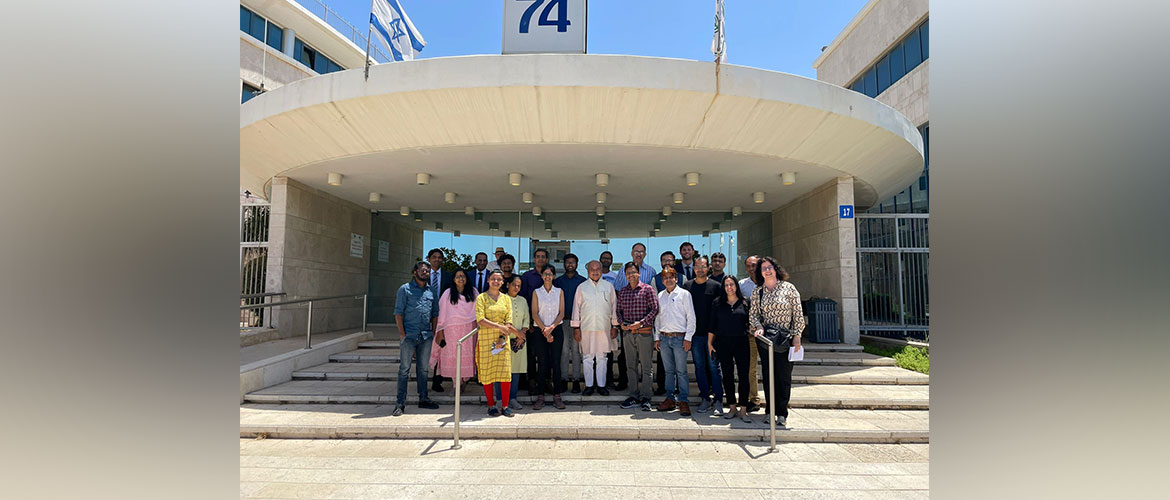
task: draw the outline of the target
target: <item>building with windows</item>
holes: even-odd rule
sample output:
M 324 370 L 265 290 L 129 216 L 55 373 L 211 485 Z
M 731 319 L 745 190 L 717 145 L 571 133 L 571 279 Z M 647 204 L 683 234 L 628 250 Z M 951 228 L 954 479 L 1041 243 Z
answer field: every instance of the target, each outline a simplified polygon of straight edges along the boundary
M 315 306 L 311 318 L 313 332 L 391 321 L 395 288 L 409 279 L 411 263 L 423 256 L 424 235 L 494 237 L 484 252 L 503 245 L 524 261 L 521 242 L 554 241 L 571 250 L 578 242 L 681 237 L 697 242 L 726 235 L 735 240 L 727 260 L 740 263 L 751 254 L 776 256 L 804 297 L 830 298 L 838 304 L 839 326 L 831 341 L 858 342 L 861 321 L 858 226 L 863 216 L 923 177 L 924 124 L 881 98 L 896 94 L 904 84 L 894 80 L 876 97 L 846 87 L 873 69 L 880 55 L 841 73 L 839 80 L 809 78 L 730 64 L 638 56 L 543 53 L 433 58 L 371 66 L 368 80 L 362 72 L 364 45 L 292 0 L 241 1 L 241 80 L 260 95 L 242 93 L 240 149 L 241 187 L 270 205 L 262 214 L 242 215 L 242 228 L 250 220 L 265 221 L 266 258 L 252 267 L 264 277 L 263 291 L 285 293 L 289 298 L 368 293 L 367 307 L 349 301 Z M 284 336 L 305 334 L 306 310 L 275 308 L 270 323 Z M 612 248 L 616 263 L 629 259 L 629 246 Z M 818 60 L 819 73 L 842 65 L 835 61 Z M 926 72 L 921 60 L 901 80 Z M 851 52 L 838 46 L 821 58 Z M 656 251 L 646 261 L 658 268 Z M 598 256 L 581 254 L 582 264 Z
M 925 338 L 929 331 L 929 77 L 929 10 L 927 0 L 870 0 L 813 63 L 818 80 L 842 86 L 888 105 L 906 117 L 919 130 L 923 143 L 924 167 L 919 177 L 894 195 L 882 199 L 857 216 L 859 328 L 865 334 Z

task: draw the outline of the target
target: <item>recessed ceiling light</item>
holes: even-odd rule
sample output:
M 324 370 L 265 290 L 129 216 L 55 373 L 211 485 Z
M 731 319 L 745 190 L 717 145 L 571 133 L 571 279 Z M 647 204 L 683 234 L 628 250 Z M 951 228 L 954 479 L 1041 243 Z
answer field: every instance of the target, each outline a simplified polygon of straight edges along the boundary
M 600 192 L 596 193 L 596 202 L 600 204 L 604 204 L 606 202 L 607 194 L 604 192 Z
M 763 203 L 765 199 L 765 193 L 763 192 L 755 192 L 752 194 L 753 202 L 756 203 Z
M 408 206 L 401 206 L 400 209 L 400 215 L 405 216 L 409 216 L 410 214 L 410 210 Z
M 796 181 L 796 172 L 783 172 L 782 175 L 782 181 L 783 185 L 793 185 Z
M 533 194 L 530 192 L 525 192 L 523 193 L 522 194 L 522 199 L 523 203 L 528 204 L 529 204 L 533 203 Z
M 330 172 L 327 176 L 327 183 L 332 186 L 340 186 L 342 183 L 342 174 L 334 172 Z
M 684 201 L 684 193 L 680 192 L 677 192 L 672 195 L 674 205 L 675 204 L 682 204 Z
M 374 203 L 380 203 L 381 199 L 381 194 L 376 192 L 371 192 L 369 195 L 369 202 Z
M 693 187 L 699 184 L 700 174 L 697 172 L 691 172 L 686 174 L 686 184 Z
M 426 173 L 418 173 L 416 176 L 416 183 L 419 185 L 428 185 L 430 182 L 430 174 Z
M 514 172 L 509 174 L 509 183 L 513 186 L 520 186 L 523 177 L 521 173 L 516 173 Z
M 609 182 L 609 173 L 597 173 L 596 176 L 596 185 L 599 187 L 604 187 L 608 186 Z

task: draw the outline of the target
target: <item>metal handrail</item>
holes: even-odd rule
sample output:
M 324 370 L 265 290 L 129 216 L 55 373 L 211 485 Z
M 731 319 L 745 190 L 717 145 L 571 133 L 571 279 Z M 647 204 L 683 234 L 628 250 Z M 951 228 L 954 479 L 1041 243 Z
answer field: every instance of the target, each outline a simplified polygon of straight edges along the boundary
M 257 304 L 245 306 L 241 306 L 240 310 L 259 309 L 277 306 L 301 304 L 302 303 L 308 303 L 307 313 L 306 341 L 306 345 L 305 349 L 311 349 L 311 333 L 313 302 L 320 301 L 343 299 L 349 298 L 354 299 L 360 298 L 363 300 L 362 313 L 362 327 L 361 332 L 367 331 L 368 294 L 355 295 L 352 294 L 348 295 L 343 295 L 319 297 L 279 302 Z
M 765 343 L 768 347 L 768 352 L 769 378 L 768 376 L 769 397 L 767 402 L 769 410 L 770 442 L 769 452 L 776 452 L 775 419 L 776 394 L 774 385 L 775 381 L 774 374 L 774 343 L 761 335 L 755 338 Z
M 328 5 L 320 0 L 297 0 L 295 1 L 315 16 L 317 14 L 307 2 L 311 2 L 322 8 L 322 15 L 318 17 L 327 25 L 338 31 L 338 33 L 354 42 L 359 47 L 368 44 L 369 39 L 365 36 L 361 34 L 359 30 L 350 23 Z M 370 56 L 378 61 L 377 55 L 382 55 L 382 60 L 378 62 L 386 62 L 392 60 L 376 46 L 371 49 Z M 339 25 L 330 24 L 330 15 L 332 15 L 333 19 L 342 23 L 349 32 L 348 38 Z
M 461 375 L 462 357 L 462 343 L 479 331 L 478 325 L 457 341 L 456 348 L 457 353 L 456 360 L 456 376 L 453 384 L 455 391 L 454 430 L 454 441 L 451 449 L 460 449 L 459 438 L 459 434 L 461 414 L 461 391 L 462 379 Z
M 244 294 L 240 295 L 240 299 L 257 298 L 275 296 L 288 295 L 284 292 L 271 292 L 267 293 L 251 294 L 244 295 Z

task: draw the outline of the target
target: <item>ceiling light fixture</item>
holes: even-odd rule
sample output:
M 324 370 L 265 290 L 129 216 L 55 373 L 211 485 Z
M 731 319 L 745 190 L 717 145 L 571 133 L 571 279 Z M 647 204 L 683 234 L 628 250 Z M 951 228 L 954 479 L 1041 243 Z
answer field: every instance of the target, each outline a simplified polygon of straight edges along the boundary
M 796 172 L 783 172 L 782 175 L 782 182 L 784 186 L 793 185 L 796 181 Z
M 369 195 L 369 202 L 374 203 L 380 203 L 381 199 L 381 194 L 376 192 L 371 192 Z
M 690 172 L 685 175 L 686 179 L 686 184 L 693 187 L 699 184 L 700 174 L 697 172 Z
M 327 183 L 332 186 L 340 186 L 342 183 L 342 174 L 334 172 L 330 172 L 327 176 Z
M 410 210 L 408 206 L 401 206 L 400 209 L 400 215 L 405 216 L 409 216 L 410 214 Z
M 496 222 L 490 222 L 489 225 L 489 229 L 493 231 L 498 231 L 499 229 L 499 224 Z
M 668 206 L 664 206 L 662 211 L 662 215 L 669 217 L 672 213 L 672 207 Z
M 533 215 L 538 217 L 542 215 L 542 211 L 541 207 L 537 206 L 534 206 L 532 210 Z
M 600 217 L 604 217 L 606 212 L 605 207 L 603 206 L 601 207 L 597 207 L 596 210 L 596 215 Z
M 457 230 L 456 229 L 453 233 L 453 236 L 456 237 L 460 237 L 461 235 L 461 231 Z
M 533 194 L 530 192 L 525 192 L 523 193 L 522 194 L 522 199 L 523 203 L 528 204 L 529 204 L 533 203 Z
M 710 233 L 709 231 L 702 231 L 701 235 L 702 235 L 703 238 L 709 237 Z
M 763 192 L 755 192 L 752 194 L 753 202 L 756 203 L 763 203 L 765 200 L 765 193 Z
M 734 206 L 736 207 L 732 207 L 732 212 L 733 216 L 738 216 L 742 215 L 742 207 L 740 206 Z
M 675 204 L 682 204 L 684 200 L 684 193 L 680 192 L 677 192 L 672 195 L 674 205 Z
M 733 220 L 733 214 L 730 212 L 725 212 L 724 215 L 723 220 L 727 222 L 729 222 Z
M 414 215 L 414 220 L 417 222 L 421 222 L 423 219 L 423 217 L 421 213 L 415 212 Z
M 509 183 L 513 186 L 520 186 L 523 177 L 521 173 L 516 173 L 514 172 L 509 174 Z
M 513 233 L 509 230 L 505 230 L 504 232 L 504 236 L 507 237 L 511 237 L 511 233 Z
M 431 176 L 427 173 L 418 173 L 416 176 L 416 183 L 419 185 L 429 185 Z
M 551 233 L 551 237 L 554 238 L 558 238 L 558 231 L 552 231 Z
M 444 226 L 445 225 L 441 222 L 435 222 L 435 229 L 438 230 L 442 230 Z
M 607 187 L 609 183 L 609 173 L 597 173 L 596 176 L 596 185 L 599 187 Z
M 449 204 L 451 204 L 455 203 L 456 198 L 456 194 L 453 192 L 446 192 L 444 196 L 445 202 Z
M 474 220 L 477 222 L 482 222 L 484 217 L 482 212 L 475 212 L 474 215 Z
M 607 194 L 604 192 L 600 192 L 596 193 L 596 202 L 599 204 L 603 204 L 606 202 Z
M 720 229 L 720 223 L 718 222 L 714 222 L 712 225 L 712 230 L 716 230 L 716 231 Z
M 466 206 L 464 210 L 465 215 L 473 215 L 475 211 L 474 212 L 474 207 L 470 206 Z

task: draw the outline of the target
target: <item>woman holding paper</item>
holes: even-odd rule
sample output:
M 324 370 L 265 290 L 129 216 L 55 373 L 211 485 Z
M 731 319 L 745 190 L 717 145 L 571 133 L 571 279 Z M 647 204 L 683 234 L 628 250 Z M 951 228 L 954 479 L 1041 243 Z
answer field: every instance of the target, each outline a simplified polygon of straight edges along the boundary
M 789 275 L 771 256 L 760 258 L 756 270 L 756 282 L 761 283 L 753 292 L 749 302 L 749 328 L 755 337 L 763 336 L 765 327 L 780 327 L 792 332 L 791 346 L 798 352 L 801 348 L 801 335 L 805 324 L 799 292 L 788 280 Z M 793 364 L 789 360 L 787 344 L 777 344 L 771 362 L 775 367 L 773 373 L 777 394 L 771 394 L 765 379 L 764 387 L 767 404 L 774 405 L 778 425 L 785 427 L 791 390 L 791 383 Z M 760 369 L 769 372 L 767 356 L 768 348 L 766 344 L 759 342 L 758 349 L 760 356 Z
M 477 376 L 484 389 L 490 416 L 499 416 L 501 412 L 495 405 L 493 386 L 497 386 L 501 391 L 502 412 L 506 416 L 513 417 L 513 411 L 508 407 L 511 387 L 512 352 L 509 347 L 508 336 L 521 334 L 512 324 L 513 314 L 511 297 L 501 291 L 504 281 L 502 273 L 498 270 L 491 272 L 488 278 L 488 290 L 476 297 L 476 320 L 479 326 L 476 354 Z

